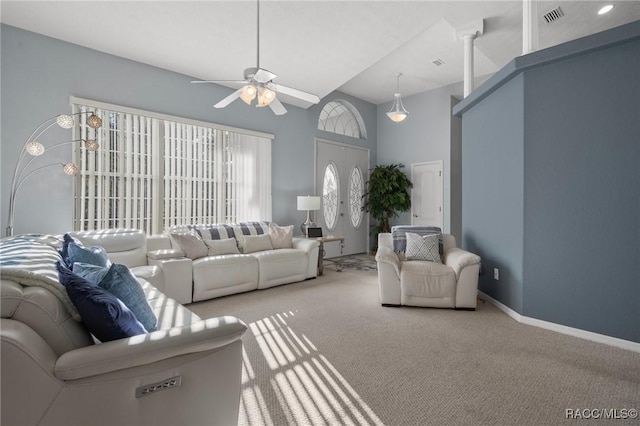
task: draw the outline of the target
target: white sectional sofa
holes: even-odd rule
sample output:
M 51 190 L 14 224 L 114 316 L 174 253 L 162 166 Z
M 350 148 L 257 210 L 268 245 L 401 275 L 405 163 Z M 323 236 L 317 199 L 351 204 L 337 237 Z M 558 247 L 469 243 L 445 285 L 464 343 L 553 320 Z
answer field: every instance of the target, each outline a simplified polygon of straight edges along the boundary
M 319 245 L 318 241 L 304 238 L 291 238 L 290 246 L 283 248 L 264 247 L 259 244 L 254 245 L 255 251 L 245 247 L 242 240 L 246 237 L 258 239 L 269 240 L 269 222 L 247 222 L 235 224 L 219 224 L 176 226 L 168 230 L 167 235 L 160 237 L 154 237 L 153 246 L 161 242 L 164 250 L 149 251 L 149 263 L 160 266 L 165 270 L 177 259 L 186 259 L 190 264 L 191 274 L 185 274 L 180 277 L 181 286 L 192 288 L 192 296 L 190 302 L 200 301 L 222 296 L 306 280 L 317 276 Z M 195 233 L 205 241 L 219 241 L 233 238 L 238 249 L 236 253 L 214 254 L 216 250 L 209 247 L 207 255 L 193 259 L 188 259 L 173 234 Z
M 319 241 L 303 238 L 292 238 L 289 247 L 268 249 L 242 253 L 240 240 L 245 236 L 269 239 L 269 224 L 265 222 L 248 222 L 246 223 L 185 226 L 172 227 L 165 235 L 146 236 L 142 231 L 131 229 L 114 229 L 73 232 L 69 234 L 87 246 L 102 246 L 114 262 L 127 265 L 135 275 L 145 279 L 181 304 L 185 304 L 238 293 L 306 280 L 317 276 Z M 206 241 L 233 238 L 236 253 L 218 254 L 208 254 L 216 250 L 207 250 L 204 256 L 191 259 L 171 234 L 195 233 Z
M 156 331 L 96 344 L 59 280 L 55 264 L 63 259 L 59 252 L 60 239 L 52 236 L 20 236 L 0 241 L 0 338 L 2 406 L 0 423 L 8 425 L 186 425 L 237 424 L 241 388 L 242 338 L 247 326 L 236 317 L 226 316 L 203 320 L 163 292 L 162 288 L 173 291 L 173 262 L 164 262 L 157 266 L 146 265 L 145 236 L 138 231 L 112 230 L 82 234 L 83 242 L 92 245 L 100 244 L 109 248 L 108 256 L 112 262 L 140 263 L 132 271 L 148 276 L 158 287 L 138 277 L 148 303 L 157 319 Z M 178 270 L 188 261 L 178 260 Z

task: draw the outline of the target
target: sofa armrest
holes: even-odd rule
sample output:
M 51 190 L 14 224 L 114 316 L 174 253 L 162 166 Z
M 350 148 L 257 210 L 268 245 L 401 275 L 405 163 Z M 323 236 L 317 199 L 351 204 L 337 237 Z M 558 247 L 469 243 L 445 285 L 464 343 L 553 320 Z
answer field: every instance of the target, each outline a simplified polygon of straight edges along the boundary
M 306 238 L 294 237 L 292 241 L 292 247 L 296 249 L 302 250 L 308 253 L 312 251 L 315 248 L 319 247 L 320 244 L 318 240 Z
M 475 265 L 479 265 L 482 259 L 477 255 L 472 253 L 456 247 L 446 251 L 443 257 L 444 263 L 454 269 L 457 278 L 459 278 L 462 273 L 463 269 L 468 266 Z
M 185 257 L 185 253 L 178 249 L 159 249 L 157 250 L 152 250 L 147 252 L 147 256 L 148 260 L 161 260 L 175 258 L 180 258 Z
M 400 261 L 398 255 L 391 249 L 385 246 L 379 246 L 375 258 L 376 262 L 380 264 L 380 263 L 385 264 L 392 266 L 395 270 L 399 278 L 400 275 Z
M 225 316 L 200 321 L 181 327 L 156 331 L 151 333 L 89 346 L 70 351 L 62 355 L 55 364 L 54 373 L 56 377 L 62 380 L 74 380 L 109 373 L 114 371 L 146 365 L 182 355 L 220 348 L 240 339 L 248 327 L 240 320 L 231 316 Z
M 181 304 L 187 304 L 192 302 L 193 284 L 193 267 L 192 260 L 186 257 L 180 257 L 170 256 L 171 253 L 165 253 L 166 259 L 163 254 L 148 255 L 148 261 L 149 265 L 155 265 L 161 269 L 163 277 L 163 288 L 157 288 L 162 292 L 169 297 L 174 299 Z

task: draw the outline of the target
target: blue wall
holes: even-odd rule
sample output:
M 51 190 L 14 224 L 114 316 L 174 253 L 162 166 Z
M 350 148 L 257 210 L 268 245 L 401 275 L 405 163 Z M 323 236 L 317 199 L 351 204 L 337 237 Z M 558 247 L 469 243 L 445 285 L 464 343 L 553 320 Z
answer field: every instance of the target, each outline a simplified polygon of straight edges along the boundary
M 480 289 L 525 316 L 640 343 L 640 78 L 640 22 L 628 25 L 519 58 L 508 65 L 474 95 L 460 103 L 453 111 L 463 118 L 463 232 L 467 247 L 474 248 L 483 257 L 483 272 Z M 493 280 L 493 267 L 500 267 L 500 281 Z
M 640 342 L 640 50 L 640 41 L 634 41 L 526 72 L 525 89 L 526 110 L 525 129 L 525 176 L 524 315 Z
M 482 271 L 479 281 L 479 289 L 517 311 L 522 313 L 523 259 L 523 140 L 524 107 L 523 102 L 523 77 L 519 76 L 506 84 L 484 101 L 484 106 L 471 109 L 465 114 L 462 121 L 463 146 L 462 151 L 463 201 L 462 230 L 464 247 L 482 257 Z M 493 281 L 493 268 L 500 268 L 500 281 Z
M 6 222 L 8 190 L 16 156 L 30 133 L 43 119 L 70 112 L 69 95 L 209 122 L 274 134 L 275 138 L 272 147 L 272 190 L 273 220 L 280 223 L 301 223 L 305 216 L 296 210 L 296 195 L 314 193 L 313 165 L 315 136 L 327 137 L 326 133 L 317 130 L 317 120 L 322 107 L 328 102 L 337 98 L 348 100 L 359 110 L 369 132 L 366 142 L 346 137 L 332 137 L 332 139 L 370 148 L 373 166 L 376 156 L 376 105 L 336 92 L 322 99 L 321 103 L 306 110 L 286 104 L 288 114 L 276 117 L 269 108 L 251 108 L 238 101 L 223 109 L 214 109 L 212 105 L 230 93 L 231 89 L 216 85 L 192 85 L 190 77 L 43 36 L 6 25 L 1 25 L 1 96 L 2 130 L 1 165 L 2 191 L 0 216 L 3 230 Z M 72 180 L 61 173 L 43 173 L 29 178 L 21 189 L 16 204 L 15 231 L 61 233 L 72 228 L 73 198 Z M 45 134 L 50 144 L 70 139 L 70 132 L 55 128 Z M 47 154 L 49 160 L 70 161 L 70 152 L 63 148 Z M 42 214 L 43 205 L 47 210 L 47 215 Z

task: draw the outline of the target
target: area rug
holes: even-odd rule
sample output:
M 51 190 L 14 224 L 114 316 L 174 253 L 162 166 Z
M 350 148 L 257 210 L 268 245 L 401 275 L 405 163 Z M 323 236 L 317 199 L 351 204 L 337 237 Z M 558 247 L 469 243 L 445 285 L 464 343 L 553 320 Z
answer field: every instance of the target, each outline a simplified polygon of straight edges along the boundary
M 329 260 L 333 261 L 343 269 L 365 271 L 377 271 L 377 267 L 374 255 L 363 253 L 362 254 L 358 254 L 342 256 L 329 259 Z

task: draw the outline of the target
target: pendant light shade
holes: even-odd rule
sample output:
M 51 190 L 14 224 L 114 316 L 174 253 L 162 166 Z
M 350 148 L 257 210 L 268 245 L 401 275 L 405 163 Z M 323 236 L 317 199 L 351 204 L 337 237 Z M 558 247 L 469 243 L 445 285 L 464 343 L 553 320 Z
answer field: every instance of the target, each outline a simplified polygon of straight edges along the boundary
M 397 91 L 394 95 L 394 100 L 391 109 L 387 114 L 392 121 L 397 123 L 402 121 L 408 117 L 409 112 L 404 108 L 401 97 L 399 82 L 400 76 L 402 76 L 402 73 L 397 73 Z

